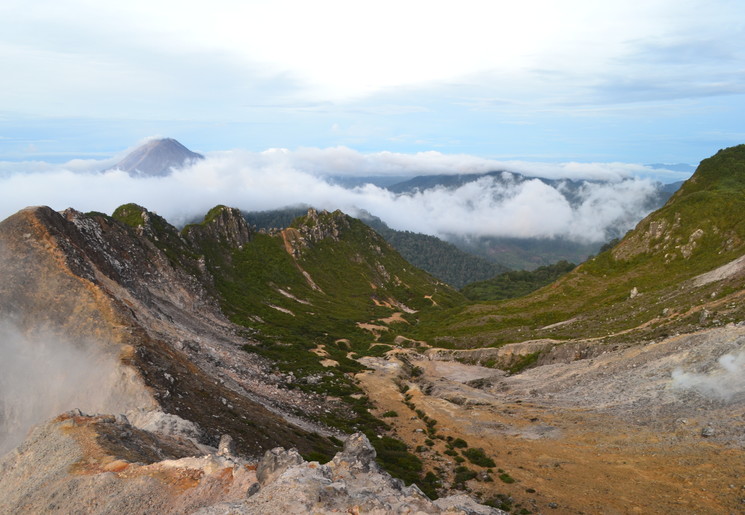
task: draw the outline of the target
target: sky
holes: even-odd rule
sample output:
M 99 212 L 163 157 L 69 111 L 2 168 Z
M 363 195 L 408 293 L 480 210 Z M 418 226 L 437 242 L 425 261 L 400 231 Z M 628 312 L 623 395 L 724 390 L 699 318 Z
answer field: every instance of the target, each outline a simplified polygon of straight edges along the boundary
M 745 110 L 745 4 L 740 0 L 657 0 L 605 2 L 583 0 L 477 1 L 337 1 L 251 0 L 98 2 L 91 0 L 3 0 L 0 11 L 0 161 L 40 161 L 62 163 L 74 158 L 104 159 L 149 136 L 172 136 L 194 150 L 205 152 L 238 149 L 259 152 L 272 148 L 349 148 L 362 153 L 392 152 L 408 154 L 431 151 L 490 159 L 562 163 L 697 163 L 722 148 L 745 142 L 742 120 Z

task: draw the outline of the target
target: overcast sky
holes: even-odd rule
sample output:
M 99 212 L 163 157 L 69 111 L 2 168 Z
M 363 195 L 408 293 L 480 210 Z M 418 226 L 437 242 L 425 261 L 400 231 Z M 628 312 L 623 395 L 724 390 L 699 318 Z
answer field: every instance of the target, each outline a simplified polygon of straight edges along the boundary
M 150 136 L 172 136 L 196 151 L 347 147 L 363 153 L 385 152 L 412 153 L 432 151 L 491 159 L 550 162 L 696 163 L 721 148 L 745 142 L 745 44 L 745 3 L 740 0 L 631 0 L 623 2 L 588 0 L 473 1 L 391 0 L 362 1 L 132 0 L 117 3 L 88 0 L 2 0 L 0 12 L 0 161 L 65 161 L 73 157 L 104 158 Z

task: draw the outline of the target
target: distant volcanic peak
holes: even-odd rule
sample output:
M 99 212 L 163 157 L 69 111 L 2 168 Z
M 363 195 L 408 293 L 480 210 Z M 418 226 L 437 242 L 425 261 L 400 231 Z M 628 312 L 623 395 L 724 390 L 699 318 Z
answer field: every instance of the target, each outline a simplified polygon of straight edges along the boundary
M 203 155 L 193 152 L 174 139 L 170 138 L 154 139 L 140 146 L 127 155 L 124 159 L 111 168 L 125 171 L 132 176 L 142 177 L 153 176 L 165 176 L 170 174 L 172 169 L 182 167 L 198 160 L 204 159 Z

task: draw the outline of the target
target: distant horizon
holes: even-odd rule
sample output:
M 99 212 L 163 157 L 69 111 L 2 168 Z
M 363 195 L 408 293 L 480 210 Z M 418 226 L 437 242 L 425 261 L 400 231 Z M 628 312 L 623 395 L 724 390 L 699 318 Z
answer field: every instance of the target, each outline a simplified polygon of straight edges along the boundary
M 473 174 L 480 173 L 507 171 L 521 174 L 531 177 L 552 178 L 593 179 L 593 168 L 606 167 L 621 169 L 627 166 L 631 171 L 635 166 L 642 174 L 627 172 L 628 176 L 650 177 L 664 184 L 669 184 L 686 180 L 695 170 L 697 164 L 680 162 L 670 163 L 653 162 L 647 163 L 620 162 L 574 161 L 504 160 L 465 154 L 449 154 L 433 150 L 413 153 L 406 153 L 385 151 L 379 152 L 361 152 L 352 148 L 342 146 L 325 148 L 311 147 L 300 147 L 294 150 L 285 148 L 269 148 L 254 153 L 263 154 L 275 152 L 282 152 L 290 154 L 310 151 L 322 154 L 340 151 L 361 156 L 389 155 L 394 156 L 409 156 L 413 159 L 425 155 L 439 157 L 441 161 L 469 160 L 475 163 L 495 163 L 494 168 L 489 169 L 480 164 L 477 169 L 463 169 L 456 165 L 449 170 L 438 163 L 428 169 L 424 164 L 420 169 L 399 170 L 392 173 L 407 177 L 425 175 Z M 241 148 L 204 150 L 181 141 L 171 136 L 159 136 L 142 137 L 132 145 L 122 147 L 112 152 L 51 154 L 57 159 L 51 159 L 41 154 L 37 154 L 34 159 L 3 159 L 0 155 L 0 174 L 19 173 L 26 171 L 24 165 L 32 164 L 31 169 L 36 170 L 39 165 L 46 165 L 50 169 L 75 169 L 81 167 L 81 163 L 89 162 L 81 168 L 89 170 L 96 167 L 95 162 L 99 162 L 105 167 L 143 145 L 155 140 L 174 140 L 190 150 L 207 156 L 233 151 L 248 152 Z M 587 175 L 576 172 L 563 176 L 557 175 L 555 171 L 563 166 L 573 164 L 585 168 Z M 359 176 L 361 171 L 353 169 L 353 164 L 349 163 L 348 169 L 336 168 L 335 174 L 329 173 L 324 175 Z M 374 169 L 366 169 L 366 175 L 372 177 L 385 177 L 391 175 L 382 168 L 377 174 Z M 553 174 L 545 174 L 546 168 L 554 170 Z
M 160 135 L 153 136 L 137 137 L 127 142 L 112 141 L 103 147 L 100 143 L 92 143 L 94 150 L 80 148 L 46 152 L 36 149 L 17 152 L 0 152 L 0 163 L 44 162 L 54 165 L 62 165 L 74 160 L 105 160 L 124 155 L 148 141 L 155 139 L 174 139 L 196 153 L 207 154 L 234 150 L 255 152 L 259 153 L 278 149 L 292 151 L 310 148 L 323 150 L 338 147 L 346 148 L 362 154 L 371 154 L 387 152 L 410 155 L 435 152 L 445 155 L 467 155 L 480 159 L 500 161 L 515 161 L 558 164 L 570 162 L 583 163 L 623 163 L 646 166 L 691 174 L 702 160 L 714 154 L 720 149 L 741 144 L 737 143 L 714 148 L 710 153 L 689 161 L 682 159 L 653 159 L 643 160 L 621 159 L 602 160 L 594 159 L 562 159 L 556 156 L 509 154 L 492 155 L 488 154 L 474 154 L 459 152 L 447 152 L 441 149 L 431 148 L 412 151 L 396 151 L 386 148 L 365 150 L 365 145 L 358 147 L 343 145 L 326 146 L 298 145 L 294 147 L 274 146 L 259 148 L 249 145 L 221 145 L 217 143 L 206 145 L 199 141 L 186 140 L 170 135 Z M 661 178 L 660 182 L 667 183 L 685 179 Z M 2 141 L 0 141 L 0 151 L 2 148 Z

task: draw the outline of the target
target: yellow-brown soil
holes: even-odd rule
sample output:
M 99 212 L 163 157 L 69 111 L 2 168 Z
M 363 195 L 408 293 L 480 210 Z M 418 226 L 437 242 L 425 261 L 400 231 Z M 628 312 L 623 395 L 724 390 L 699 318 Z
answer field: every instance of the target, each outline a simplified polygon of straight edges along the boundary
M 570 409 L 519 402 L 461 406 L 437 397 L 423 394 L 415 384 L 410 383 L 409 402 L 437 421 L 435 446 L 419 455 L 424 458 L 427 470 L 446 469 L 445 479 L 452 479 L 453 457 L 444 454 L 447 441 L 438 437 L 462 438 L 473 448 L 482 448 L 496 463 L 492 482 L 468 481 L 468 488 L 482 493 L 482 499 L 488 499 L 498 493 L 509 495 L 523 508 L 534 512 L 565 514 L 594 513 L 611 514 L 742 513 L 745 494 L 745 451 L 705 440 L 690 422 L 681 421 L 677 429 L 666 433 L 653 430 L 617 416 L 578 409 Z M 397 373 L 378 369 L 358 375 L 361 385 L 377 403 L 376 416 L 392 409 L 400 416 L 386 419 L 392 426 L 393 432 L 413 449 L 427 444 L 426 424 L 405 402 L 396 382 Z M 497 469 L 501 469 L 517 481 L 509 485 L 501 481 Z M 462 464 L 476 471 L 485 470 L 466 461 Z M 552 428 L 542 437 L 535 427 Z

